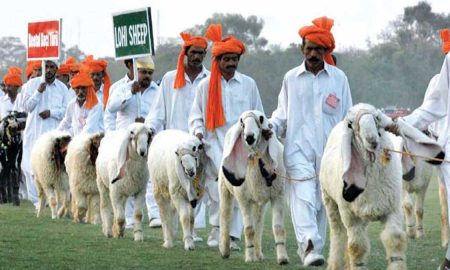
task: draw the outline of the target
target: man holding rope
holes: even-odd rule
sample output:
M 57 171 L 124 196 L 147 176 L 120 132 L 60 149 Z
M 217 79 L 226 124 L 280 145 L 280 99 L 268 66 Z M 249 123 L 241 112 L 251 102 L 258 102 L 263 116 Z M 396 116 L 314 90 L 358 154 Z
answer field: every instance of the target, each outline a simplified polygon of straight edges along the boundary
M 301 51 L 304 56 L 304 62 L 299 66 L 287 72 L 283 80 L 281 91 L 278 97 L 278 106 L 272 115 L 271 122 L 277 135 L 285 137 L 285 146 L 284 159 L 289 179 L 287 193 L 288 203 L 291 210 L 292 221 L 298 244 L 298 253 L 303 262 L 304 266 L 318 266 L 323 265 L 325 260 L 321 253 L 325 243 L 326 233 L 326 211 L 321 201 L 320 184 L 317 178 L 320 167 L 320 163 L 327 138 L 332 128 L 345 117 L 347 111 L 352 105 L 352 100 L 347 78 L 341 70 L 336 68 L 331 53 L 335 47 L 333 35 L 330 31 L 335 21 L 326 17 L 322 17 L 313 20 L 313 25 L 303 27 L 299 30 L 299 34 L 302 39 Z

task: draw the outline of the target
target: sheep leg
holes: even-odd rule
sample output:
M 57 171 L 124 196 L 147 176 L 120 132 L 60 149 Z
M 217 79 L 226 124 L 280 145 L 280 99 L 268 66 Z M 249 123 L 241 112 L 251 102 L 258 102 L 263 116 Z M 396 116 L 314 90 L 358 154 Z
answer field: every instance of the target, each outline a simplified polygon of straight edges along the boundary
M 353 218 L 354 222 L 349 226 L 347 228 L 347 234 L 348 240 L 347 245 L 350 267 L 350 269 L 355 270 L 360 270 L 367 269 L 368 256 L 370 249 L 370 242 L 368 236 L 367 227 L 368 227 L 366 222 L 358 221 L 357 218 Z M 349 219 L 343 219 L 346 220 L 351 220 Z
M 99 224 L 100 224 L 100 220 L 99 205 L 100 199 L 99 194 L 93 194 L 91 197 L 90 203 L 88 208 L 92 214 L 93 215 L 93 219 L 92 220 L 88 219 L 89 222 L 96 225 Z
M 103 183 L 100 182 L 103 180 L 97 179 L 97 185 L 99 190 L 100 202 L 100 208 L 102 223 L 102 228 L 103 234 L 107 237 L 111 237 L 112 235 L 112 211 L 111 203 L 108 190 Z
M 253 204 L 253 208 L 255 235 L 254 239 L 255 253 L 257 260 L 260 261 L 264 260 L 264 255 L 262 252 L 262 236 L 264 224 L 263 223 L 264 217 L 265 205 L 261 205 L 257 203 Z
M 143 210 L 145 203 L 145 193 L 146 189 L 145 187 L 142 191 L 135 195 L 134 216 L 134 241 L 144 241 L 143 228 L 142 224 L 143 218 Z
M 219 183 L 220 209 L 220 235 L 219 248 L 222 258 L 229 258 L 230 254 L 230 229 L 231 215 L 233 207 L 232 195 L 229 191 L 224 182 L 225 181 L 224 176 L 220 175 Z
M 61 189 L 63 190 L 59 189 L 57 191 L 57 201 L 61 203 L 61 205 L 58 211 L 58 218 L 65 217 L 69 217 L 70 215 L 70 192 L 67 190 Z
M 75 203 L 75 209 L 73 217 L 73 221 L 76 223 L 83 223 L 83 219 L 86 213 L 87 205 L 87 196 L 77 190 L 74 190 L 73 193 L 74 197 L 76 198 Z
M 127 198 L 128 197 L 122 196 L 118 195 L 120 194 L 115 194 L 112 192 L 110 192 L 110 197 L 114 215 L 114 220 L 112 229 L 112 233 L 114 238 L 120 238 L 124 236 L 125 224 L 125 206 Z
M 415 236 L 415 231 L 416 229 L 415 222 L 413 214 L 413 204 L 412 199 L 410 195 L 406 190 L 402 190 L 403 200 L 403 207 L 405 215 L 406 223 L 406 230 L 407 234 L 410 238 L 414 238 Z
M 163 236 L 164 240 L 163 247 L 167 248 L 171 248 L 174 246 L 173 241 L 173 232 L 172 228 L 173 224 L 173 217 L 171 217 L 171 204 L 170 199 L 164 197 L 159 193 L 154 192 L 154 196 L 155 200 L 159 207 L 162 226 Z M 154 188 L 153 190 L 159 190 Z
M 440 180 L 439 182 L 439 197 L 441 209 L 441 246 L 445 248 L 446 248 L 449 242 L 449 234 L 450 234 L 449 230 L 448 217 L 447 204 L 447 200 L 446 191 L 444 186 Z
M 35 180 L 35 185 L 37 190 L 38 196 L 38 203 L 39 205 L 37 211 L 37 216 L 38 218 L 42 216 L 44 211 L 46 202 L 46 198 L 45 193 L 42 186 L 39 181 Z M 37 179 L 37 178 L 38 177 L 34 178 Z
M 183 233 L 184 249 L 187 251 L 192 250 L 196 247 L 195 246 L 191 232 L 191 226 L 190 228 L 191 223 L 190 219 L 191 213 L 190 208 L 191 208 L 190 204 L 185 201 L 181 198 L 173 198 L 174 202 L 179 214 L 179 219 L 182 227 Z
M 345 270 L 345 245 L 347 242 L 346 229 L 343 224 L 341 220 L 341 216 L 339 212 L 338 206 L 332 198 L 324 191 L 322 191 L 323 201 L 327 211 L 326 211 L 330 225 L 330 250 L 328 260 L 328 270 Z
M 53 189 L 49 187 L 44 187 L 44 191 L 49 201 L 49 203 L 51 210 L 52 219 L 56 219 L 58 218 L 57 211 L 57 205 L 58 207 L 56 196 L 54 189 Z
M 281 196 L 271 201 L 272 209 L 272 228 L 275 241 L 277 257 L 277 263 L 281 265 L 289 263 L 289 260 L 286 249 L 286 233 L 284 225 L 284 206 L 283 202 L 284 196 Z M 259 226 L 263 227 L 263 222 Z M 261 238 L 259 235 L 259 240 L 261 243 Z
M 405 232 L 402 229 L 402 216 L 401 211 L 399 208 L 398 210 L 389 215 L 384 223 L 384 229 L 381 234 L 381 239 L 385 248 L 386 252 L 386 258 L 388 262 L 388 270 L 400 270 L 407 269 L 406 262 L 406 253 L 405 255 L 407 244 Z
M 416 225 L 417 223 L 415 235 L 416 239 L 420 239 L 424 238 L 424 234 L 423 219 L 424 207 L 423 209 L 425 196 L 427 190 L 427 186 L 425 188 L 419 191 L 416 196 L 415 210 L 416 218 Z
M 255 235 L 256 233 L 254 219 L 253 215 L 255 212 L 256 208 L 252 208 L 252 203 L 249 201 L 244 200 L 240 200 L 239 203 L 243 218 L 244 225 L 245 247 L 245 262 L 254 262 L 258 260 L 256 255 L 255 240 Z M 255 203 L 253 206 L 257 206 Z

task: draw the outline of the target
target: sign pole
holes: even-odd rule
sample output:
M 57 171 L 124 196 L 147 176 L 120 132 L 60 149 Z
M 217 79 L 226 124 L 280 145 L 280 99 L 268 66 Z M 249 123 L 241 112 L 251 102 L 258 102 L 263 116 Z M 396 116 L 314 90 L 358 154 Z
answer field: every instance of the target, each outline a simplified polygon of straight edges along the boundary
M 134 95 L 136 95 L 137 103 L 137 117 L 140 118 L 141 116 L 141 93 L 139 90 L 139 92 Z M 136 60 L 136 58 L 133 58 L 133 71 L 134 77 L 133 81 L 138 82 L 138 70 Z

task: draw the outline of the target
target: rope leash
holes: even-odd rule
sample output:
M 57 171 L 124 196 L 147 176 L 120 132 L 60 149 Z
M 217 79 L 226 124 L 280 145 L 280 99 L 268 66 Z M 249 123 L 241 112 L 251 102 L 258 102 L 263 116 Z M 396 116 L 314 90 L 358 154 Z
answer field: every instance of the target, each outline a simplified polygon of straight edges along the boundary
M 450 163 L 450 161 L 438 158 L 425 156 L 421 155 L 413 154 L 409 152 L 395 150 L 387 148 L 384 148 L 384 151 L 389 152 L 397 153 L 401 154 L 405 154 L 409 156 L 414 157 L 430 160 L 437 161 L 441 162 Z

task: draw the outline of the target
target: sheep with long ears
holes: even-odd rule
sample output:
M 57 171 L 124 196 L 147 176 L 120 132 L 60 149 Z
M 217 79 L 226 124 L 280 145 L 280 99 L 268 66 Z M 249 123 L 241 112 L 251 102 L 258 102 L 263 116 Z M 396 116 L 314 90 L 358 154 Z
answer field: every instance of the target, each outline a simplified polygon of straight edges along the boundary
M 403 219 L 401 202 L 402 180 L 402 167 L 399 153 L 386 153 L 385 149 L 394 149 L 393 143 L 385 129 L 394 130 L 403 137 L 410 151 L 415 154 L 431 157 L 442 157 L 442 149 L 438 144 L 410 126 L 400 120 L 395 123 L 388 117 L 369 104 L 358 104 L 349 109 L 346 118 L 333 128 L 327 142 L 321 164 L 320 176 L 322 196 L 330 224 L 330 254 L 328 260 L 328 269 L 344 269 L 345 265 L 344 258 L 347 253 L 349 261 L 347 265 L 352 269 L 366 269 L 369 255 L 370 244 L 367 231 L 368 223 L 372 221 L 381 221 L 384 227 L 381 235 L 381 239 L 385 248 L 388 262 L 388 269 L 406 269 L 406 236 L 403 230 Z
M 146 163 L 147 159 L 148 148 L 151 142 L 152 136 L 151 132 L 141 123 L 133 123 L 126 129 L 108 132 L 102 140 L 100 144 L 98 156 L 96 161 L 97 185 L 100 195 L 100 208 L 102 223 L 102 229 L 105 236 L 123 237 L 125 226 L 125 204 L 128 197 L 135 196 L 134 215 L 134 241 L 143 241 L 142 221 L 143 217 L 143 208 L 145 204 L 145 193 L 149 175 Z
M 183 232 L 184 250 L 193 250 L 195 247 L 193 238 L 194 222 L 194 209 L 204 193 L 205 180 L 204 169 L 205 155 L 201 141 L 196 137 L 180 130 L 164 130 L 156 135 L 149 149 L 148 166 L 152 180 L 154 197 L 160 209 L 164 242 L 163 247 L 170 248 L 174 246 L 175 211 L 178 212 Z
M 225 137 L 223 160 L 219 176 L 220 206 L 220 242 L 219 246 L 222 257 L 228 258 L 230 254 L 230 240 L 229 235 L 232 205 L 235 197 L 243 214 L 244 222 L 245 246 L 245 262 L 258 261 L 265 259 L 261 250 L 261 244 L 264 221 L 264 211 L 266 204 L 270 201 L 272 208 L 272 227 L 274 235 L 277 254 L 277 264 L 287 264 L 289 260 L 286 250 L 286 234 L 284 226 L 284 205 L 285 183 L 284 179 L 276 174 L 285 175 L 283 156 L 283 147 L 274 135 L 266 140 L 262 133 L 270 129 L 269 122 L 263 113 L 256 111 L 245 111 L 240 117 L 239 121 L 229 129 Z

